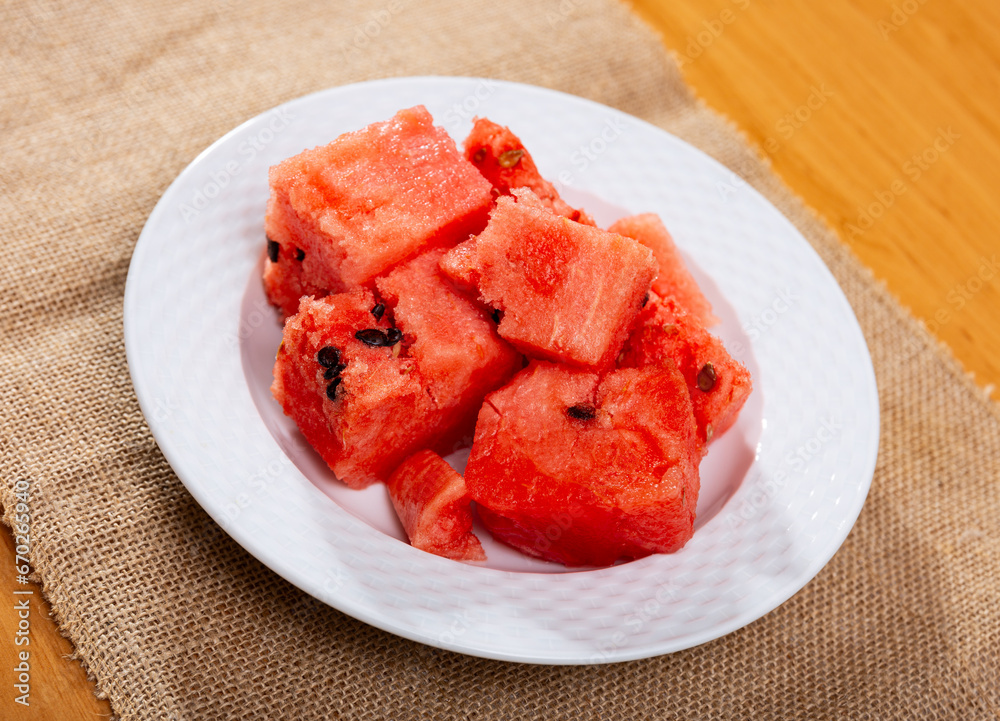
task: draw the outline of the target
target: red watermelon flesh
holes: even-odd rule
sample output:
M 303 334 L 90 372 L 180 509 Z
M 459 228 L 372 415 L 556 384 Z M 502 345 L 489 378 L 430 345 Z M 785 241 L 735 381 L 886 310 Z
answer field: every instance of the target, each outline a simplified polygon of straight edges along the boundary
M 654 295 L 642 313 L 624 346 L 618 365 L 622 367 L 644 368 L 675 364 L 683 375 L 689 388 L 700 439 L 704 444 L 722 435 L 736 420 L 752 389 L 752 382 L 748 370 L 730 355 L 721 340 L 707 331 L 698 319 L 672 298 L 661 299 Z
M 554 186 L 542 178 L 532 158 L 519 138 L 507 128 L 484 118 L 476 118 L 472 130 L 464 143 L 465 157 L 472 162 L 501 195 L 509 195 L 512 189 L 525 187 L 530 189 L 539 199 L 557 215 L 589 225 L 596 225 L 592 218 L 582 210 L 574 209 L 562 200 Z
M 445 250 L 439 249 L 427 252 L 376 281 L 379 292 L 394 317 L 396 326 L 404 333 L 404 342 L 408 355 L 415 360 L 429 395 L 436 407 L 450 416 L 448 424 L 461 428 L 471 436 L 476 416 L 486 394 L 506 383 L 522 365 L 521 354 L 497 335 L 495 323 L 481 307 L 453 289 L 437 268 Z
M 479 415 L 475 439 L 465 475 L 470 494 L 477 503 L 482 521 L 496 538 L 528 554 L 571 566 L 611 564 L 618 560 L 677 550 L 692 536 L 699 486 L 698 464 L 702 456 L 685 379 L 671 365 L 611 371 L 604 376 L 545 362 L 534 362 L 504 388 L 489 395 Z
M 484 227 L 491 201 L 491 186 L 461 154 L 446 131 L 433 125 L 433 119 L 422 105 L 398 112 L 392 119 L 341 135 L 330 144 L 305 151 L 269 169 L 271 192 L 266 220 L 267 237 L 279 245 L 277 255 L 268 262 L 289 264 L 285 277 L 301 276 L 300 286 L 336 293 L 369 284 L 374 277 L 431 246 L 450 246 Z M 289 315 L 298 307 L 287 301 L 294 291 L 274 292 L 283 274 L 272 274 L 271 299 Z
M 477 293 L 479 276 L 476 266 L 475 235 L 450 249 L 442 258 L 439 265 L 441 271 L 458 289 L 468 293 Z
M 652 290 L 661 297 L 671 296 L 704 326 L 709 327 L 717 323 L 718 319 L 713 314 L 711 304 L 704 295 L 686 266 L 678 248 L 658 215 L 651 213 L 647 213 L 621 219 L 609 227 L 609 231 L 634 239 L 652 250 L 658 265 L 658 275 L 652 284 Z
M 374 347 L 357 338 L 358 331 L 377 331 L 386 334 L 392 327 L 387 316 L 377 321 L 370 311 L 377 304 L 370 290 L 359 290 L 351 293 L 331 295 L 317 300 L 306 297 L 301 302 L 299 312 L 286 321 L 274 369 L 272 393 L 311 444 L 341 480 L 353 488 L 363 488 L 377 479 L 385 480 L 401 461 L 417 450 L 431 445 L 436 423 L 436 408 L 426 392 L 414 359 L 400 356 L 399 346 Z
M 481 300 L 504 313 L 497 332 L 528 356 L 599 369 L 613 363 L 656 273 L 656 264 L 651 252 L 636 241 L 555 215 L 527 189 L 513 190 L 514 197 L 499 197 L 487 227 L 475 240 L 475 268 Z
M 440 456 L 429 450 L 423 450 L 406 459 L 393 473 L 387 483 L 390 497 L 399 518 L 413 547 L 451 559 L 473 561 L 485 561 L 486 557 L 480 542 L 472 531 L 471 501 L 463 477 L 450 467 Z

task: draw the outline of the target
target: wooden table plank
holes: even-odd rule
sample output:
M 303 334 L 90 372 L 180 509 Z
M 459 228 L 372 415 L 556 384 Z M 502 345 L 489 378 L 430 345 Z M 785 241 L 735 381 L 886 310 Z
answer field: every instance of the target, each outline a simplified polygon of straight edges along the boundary
M 821 215 L 829 221 L 879 279 L 944 341 L 982 385 L 1000 383 L 1000 325 L 995 318 L 1000 302 L 1000 119 L 1000 9 L 985 0 L 956 5 L 929 0 L 845 0 L 827 3 L 781 2 L 762 0 L 633 0 L 634 6 L 681 56 L 685 78 L 710 105 L 729 116 L 771 160 L 775 171 Z

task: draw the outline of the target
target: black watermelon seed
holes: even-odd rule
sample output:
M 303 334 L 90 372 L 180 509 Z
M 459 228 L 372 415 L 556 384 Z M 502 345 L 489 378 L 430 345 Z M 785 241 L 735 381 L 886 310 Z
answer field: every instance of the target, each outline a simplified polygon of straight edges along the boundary
M 594 418 L 596 414 L 596 410 L 594 406 L 587 404 L 579 404 L 569 407 L 567 413 L 570 417 L 579 420 L 590 420 Z
M 385 305 L 380 302 L 373 307 L 370 312 L 374 316 L 376 320 L 381 320 L 385 311 Z
M 355 338 L 371 347 L 383 347 L 391 345 L 385 333 L 378 329 L 366 329 L 355 332 Z
M 267 241 L 267 253 L 268 257 L 272 263 L 277 263 L 278 257 L 280 247 L 278 243 L 268 238 Z
M 699 372 L 697 378 L 697 385 L 700 390 L 704 392 L 708 392 L 711 391 L 715 384 L 717 379 L 717 375 L 713 365 L 710 363 L 706 363 Z
M 394 345 L 402 339 L 403 335 L 401 331 L 396 328 L 391 328 L 386 331 L 386 336 L 388 341 L 388 345 Z
M 495 309 L 492 314 L 492 317 L 495 323 L 498 324 L 501 322 L 502 317 L 502 313 L 499 309 Z
M 317 354 L 317 360 L 319 364 L 325 368 L 330 368 L 338 364 L 340 360 L 340 353 L 337 348 L 330 346 L 325 346 Z
M 326 369 L 324 376 L 325 380 L 330 380 L 339 376 L 346 367 L 346 364 L 339 363 Z
M 644 297 L 641 306 L 643 308 L 647 305 L 650 299 L 650 296 L 648 292 L 647 292 Z
M 301 262 L 305 258 L 305 254 L 303 250 L 302 249 L 296 248 L 295 258 L 296 260 Z
M 342 379 L 338 377 L 328 384 L 326 388 L 326 394 L 328 398 L 332 401 L 335 401 L 336 391 Z

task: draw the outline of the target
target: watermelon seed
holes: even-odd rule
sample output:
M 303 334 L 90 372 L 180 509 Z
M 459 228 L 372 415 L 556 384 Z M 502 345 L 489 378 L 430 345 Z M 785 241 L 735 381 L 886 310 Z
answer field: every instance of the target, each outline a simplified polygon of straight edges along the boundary
M 697 379 L 697 387 L 704 392 L 710 392 L 714 386 L 717 379 L 717 375 L 713 365 L 709 362 L 704 365 L 698 374 Z
M 647 292 L 644 297 L 640 308 L 644 308 L 648 303 L 650 299 L 650 296 L 648 292 Z
M 296 248 L 295 259 L 300 262 L 305 259 L 305 254 L 303 250 L 298 248 Z
M 382 317 L 385 311 L 385 306 L 383 303 L 379 302 L 372 308 L 370 312 L 374 316 L 376 320 L 381 320 Z
M 338 377 L 333 380 L 326 388 L 326 395 L 331 401 L 335 400 L 336 391 L 342 379 Z
M 385 332 L 387 340 L 387 345 L 394 345 L 398 343 L 403 338 L 403 333 L 394 327 L 389 329 Z
M 515 149 L 506 151 L 499 156 L 498 161 L 499 165 L 504 168 L 510 168 L 516 165 L 524 154 L 525 153 L 524 149 Z
M 326 369 L 324 375 L 324 379 L 329 380 L 339 377 L 342 372 L 346 367 L 346 364 L 339 363 Z
M 325 368 L 329 368 L 338 364 L 340 360 L 340 353 L 337 348 L 330 346 L 324 346 L 317 354 L 317 362 Z
M 384 332 L 378 329 L 366 329 L 355 332 L 355 337 L 362 342 L 371 347 L 384 347 L 392 345 Z
M 477 164 L 482 163 L 485 158 L 486 154 L 486 150 L 484 147 L 480 147 L 473 155 L 473 162 Z
M 268 257 L 272 263 L 276 263 L 278 259 L 278 255 L 280 247 L 278 243 L 267 237 L 267 253 Z
M 594 418 L 596 414 L 596 410 L 593 405 L 585 404 L 579 404 L 570 407 L 567 411 L 568 415 L 572 418 L 580 420 L 590 420 Z

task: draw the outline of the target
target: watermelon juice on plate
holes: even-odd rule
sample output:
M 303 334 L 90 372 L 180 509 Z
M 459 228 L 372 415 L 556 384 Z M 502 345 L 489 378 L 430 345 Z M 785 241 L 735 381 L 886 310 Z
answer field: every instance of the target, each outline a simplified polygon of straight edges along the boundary
M 772 609 L 805 584 L 834 553 L 853 524 L 867 491 L 877 447 L 877 397 L 865 343 L 843 295 L 815 253 L 781 214 L 747 186 L 723 198 L 717 188 L 732 181 L 729 171 L 670 135 L 613 109 L 543 89 L 479 79 L 408 78 L 345 86 L 290 102 L 279 110 L 290 124 L 249 162 L 238 149 L 269 122 L 267 113 L 236 129 L 202 154 L 169 188 L 149 218 L 133 257 L 125 299 L 126 343 L 133 384 L 156 439 L 175 471 L 202 506 L 247 550 L 292 582 L 328 603 L 376 626 L 425 643 L 492 658 L 541 663 L 594 663 L 638 658 L 690 647 L 740 627 Z M 281 337 L 281 322 L 271 311 L 260 282 L 268 168 L 303 151 L 392 116 L 400 109 L 423 105 L 459 141 L 474 128 L 463 103 L 484 87 L 476 113 L 517 132 L 570 210 L 584 208 L 603 229 L 626 216 L 654 212 L 663 219 L 721 323 L 712 330 L 753 376 L 754 390 L 735 423 L 702 461 L 696 530 L 683 549 L 601 569 L 575 570 L 519 554 L 480 530 L 487 564 L 460 564 L 410 547 L 384 484 L 355 491 L 339 482 L 269 395 L 274 354 Z M 803 468 L 786 458 L 814 438 L 824 423 L 838 429 Z M 610 122 L 622 131 L 591 164 L 574 163 Z M 241 163 L 226 188 L 211 187 L 214 172 Z M 195 214 L 184 211 L 208 189 L 215 198 Z M 448 459 L 461 468 L 461 451 Z M 545 533 L 563 534 L 558 522 Z M 644 608 L 642 624 L 630 622 Z

